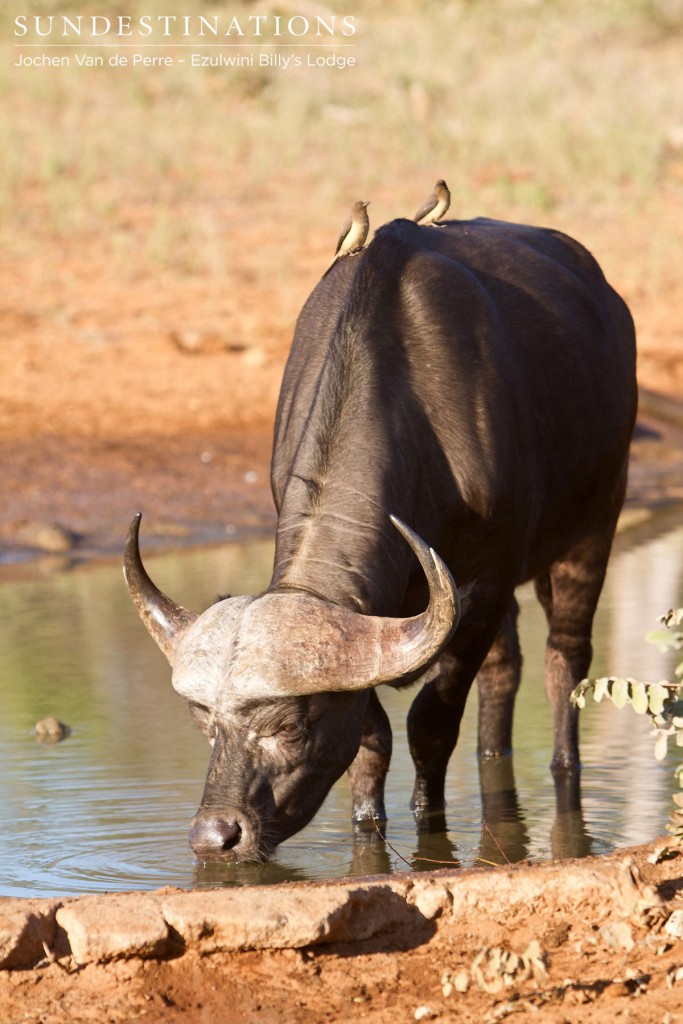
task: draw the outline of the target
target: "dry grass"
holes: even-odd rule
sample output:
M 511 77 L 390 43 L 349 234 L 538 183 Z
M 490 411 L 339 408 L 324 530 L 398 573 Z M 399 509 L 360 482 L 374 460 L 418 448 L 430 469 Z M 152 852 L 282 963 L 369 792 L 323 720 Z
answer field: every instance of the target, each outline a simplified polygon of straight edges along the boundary
M 214 281 L 217 290 L 263 274 L 294 313 L 312 283 L 306 274 L 328 259 L 347 205 L 355 198 L 370 198 L 373 226 L 397 215 L 411 215 L 439 175 L 449 180 L 456 216 L 486 215 L 556 224 L 592 241 L 591 227 L 611 227 L 616 271 L 627 286 L 657 288 L 680 262 L 682 247 L 678 226 L 662 215 L 662 205 L 683 182 L 683 4 L 678 0 L 453 0 L 445 3 L 400 1 L 390 10 L 375 0 L 363 4 L 355 39 L 358 68 L 340 71 L 192 69 L 187 65 L 170 70 L 68 69 L 15 69 L 9 42 L 1 65 L 0 180 L 1 242 L 12 260 L 82 257 L 87 266 L 96 251 L 99 273 L 123 284 L 163 271 L 177 281 L 199 277 Z M 657 227 L 656 235 L 629 239 L 643 247 L 638 271 L 619 268 L 619 251 L 642 210 Z M 218 5 L 187 0 L 183 11 L 224 12 Z M 81 13 L 112 12 L 105 0 L 79 5 Z M 164 8 L 160 0 L 127 4 L 132 13 Z M 57 10 L 57 4 L 35 0 L 28 9 L 41 13 Z M 279 10 L 313 10 L 315 5 L 286 1 Z M 347 5 L 330 0 L 325 9 L 346 14 Z M 229 13 L 253 13 L 253 7 L 236 2 Z M 10 25 L 5 24 L 4 39 L 12 41 Z

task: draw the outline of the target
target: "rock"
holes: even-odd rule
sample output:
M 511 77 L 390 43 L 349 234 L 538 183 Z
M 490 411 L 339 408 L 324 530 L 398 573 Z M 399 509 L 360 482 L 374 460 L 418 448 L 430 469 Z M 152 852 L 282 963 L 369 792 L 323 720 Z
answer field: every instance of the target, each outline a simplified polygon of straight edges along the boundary
M 454 975 L 449 971 L 444 972 L 441 977 L 442 993 L 444 997 L 448 998 L 455 992 L 463 994 L 468 991 L 470 980 L 467 970 L 461 970 Z
M 618 951 L 629 951 L 633 948 L 634 942 L 632 930 L 628 922 L 608 922 L 600 929 L 603 940 L 608 947 Z
M 55 934 L 55 913 L 60 904 L 43 900 L 25 900 L 5 900 L 0 902 L 0 969 L 21 968 L 31 966 L 43 958 L 45 954 L 43 943 L 49 948 L 53 943 Z
M 416 882 L 409 896 L 410 902 L 414 904 L 421 914 L 428 920 L 433 920 L 439 917 L 451 905 L 451 896 L 446 886 L 425 881 Z
M 683 980 L 683 966 L 679 967 L 674 966 L 667 972 L 666 983 L 668 988 L 673 988 L 675 984 Z
M 543 937 L 544 944 L 551 948 L 557 948 L 563 944 L 567 939 L 571 929 L 571 925 L 566 922 L 561 922 L 552 925 L 546 932 Z
M 170 337 L 180 351 L 193 355 L 226 352 L 234 354 L 242 354 L 249 347 L 241 342 L 230 339 L 214 330 L 188 329 L 180 329 L 171 333 Z
M 683 910 L 678 909 L 673 911 L 664 926 L 664 931 L 669 935 L 675 938 L 683 938 Z
M 169 930 L 158 906 L 153 897 L 140 893 L 100 896 L 87 896 L 64 905 L 57 911 L 56 920 L 59 927 L 64 930 L 73 958 L 77 964 L 99 962 L 128 957 L 160 957 L 166 953 L 169 943 Z
M 463 970 L 457 973 L 453 979 L 452 983 L 456 991 L 460 993 L 466 993 L 469 986 L 469 977 L 466 971 Z
M 48 715 L 36 723 L 34 730 L 39 741 L 44 742 L 59 742 L 71 734 L 71 728 L 52 715 Z
M 35 520 L 26 522 L 17 528 L 15 535 L 15 539 L 20 545 L 49 553 L 65 553 L 71 551 L 79 541 L 79 536 L 68 528 L 56 522 Z
M 267 948 L 296 948 L 323 943 L 361 941 L 383 932 L 426 924 L 424 917 L 389 885 L 349 886 L 317 890 L 308 887 L 275 890 L 271 887 L 253 887 L 220 892 L 171 894 L 162 900 L 161 909 L 166 920 L 185 942 L 205 952 Z
M 426 1005 L 422 1005 L 415 1010 L 414 1015 L 414 1020 L 419 1021 L 434 1019 L 437 1015 L 436 1011 L 432 1008 Z
M 631 990 L 624 980 L 614 980 L 611 984 L 607 985 L 603 992 L 603 998 L 607 999 L 628 997 L 632 994 Z

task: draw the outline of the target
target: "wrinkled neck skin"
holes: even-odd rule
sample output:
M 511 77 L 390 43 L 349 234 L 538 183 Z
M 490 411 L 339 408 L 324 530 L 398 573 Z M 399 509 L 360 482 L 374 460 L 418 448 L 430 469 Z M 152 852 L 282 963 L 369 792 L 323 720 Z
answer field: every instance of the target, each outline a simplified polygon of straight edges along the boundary
M 414 403 L 407 357 L 400 347 L 366 343 L 367 334 L 396 336 L 389 323 L 374 324 L 371 312 L 360 310 L 355 322 L 338 324 L 331 344 L 321 347 L 306 337 L 293 346 L 282 391 L 287 403 L 279 408 L 272 471 L 274 496 L 279 515 L 272 589 L 302 589 L 365 614 L 399 615 L 413 559 L 405 542 L 389 524 L 388 515 L 395 514 L 415 528 L 415 497 L 421 472 L 405 424 L 412 420 L 407 408 Z M 317 380 L 311 388 L 308 376 L 317 372 Z M 394 467 L 401 465 L 400 480 Z M 362 333 L 354 324 L 363 323 Z
M 354 485 L 353 472 L 348 472 L 344 479 L 320 482 L 307 473 L 305 484 L 300 477 L 293 477 L 281 512 L 277 534 L 275 568 L 270 589 L 278 590 L 295 589 L 305 591 L 364 614 L 385 615 L 398 614 L 406 587 L 410 555 L 402 538 L 387 526 L 389 512 L 401 503 L 397 500 L 388 504 L 383 495 L 367 495 Z M 307 507 L 293 493 L 320 488 L 320 496 Z M 371 451 L 356 451 L 357 458 L 372 458 Z

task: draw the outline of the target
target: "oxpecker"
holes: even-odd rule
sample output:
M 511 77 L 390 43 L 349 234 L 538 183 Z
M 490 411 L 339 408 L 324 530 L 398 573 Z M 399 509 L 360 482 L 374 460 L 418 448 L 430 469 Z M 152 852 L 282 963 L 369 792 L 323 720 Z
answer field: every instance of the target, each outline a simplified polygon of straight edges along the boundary
M 333 262 L 330 267 L 339 259 L 344 256 L 360 252 L 364 246 L 369 230 L 369 219 L 367 211 L 368 201 L 356 201 L 352 206 L 341 230 L 338 241 Z
M 450 206 L 450 192 L 444 180 L 440 179 L 436 183 L 434 191 L 426 200 L 414 216 L 412 221 L 425 225 L 430 225 L 441 226 L 436 223 L 444 217 Z

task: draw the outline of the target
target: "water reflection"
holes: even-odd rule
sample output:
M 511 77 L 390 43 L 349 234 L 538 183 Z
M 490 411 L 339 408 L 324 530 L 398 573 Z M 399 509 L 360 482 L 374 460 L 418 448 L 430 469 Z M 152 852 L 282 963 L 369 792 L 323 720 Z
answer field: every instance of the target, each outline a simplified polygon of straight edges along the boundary
M 482 831 L 479 857 L 482 863 L 516 863 L 529 857 L 529 837 L 523 811 L 520 805 L 514 777 L 512 756 L 480 761 L 479 768 L 482 808 Z
M 593 853 L 593 841 L 588 831 L 583 813 L 581 795 L 581 775 L 575 771 L 558 776 L 554 781 L 556 796 L 556 816 L 550 833 L 551 850 L 553 859 L 579 858 Z
M 483 762 L 476 771 L 476 693 L 468 706 L 448 777 L 446 813 L 416 824 L 407 804 L 413 781 L 405 734 L 406 712 L 415 694 L 382 688 L 381 698 L 392 723 L 395 753 L 387 785 L 387 844 L 372 830 L 352 830 L 349 820 L 350 796 L 346 778 L 337 783 L 312 825 L 281 846 L 276 861 L 265 865 L 197 865 L 186 842 L 189 822 L 200 800 L 210 750 L 170 687 L 167 662 L 149 639 L 131 604 L 118 565 L 102 565 L 38 579 L 0 584 L 0 800 L 5 826 L 0 836 L 0 893 L 19 895 L 107 891 L 168 885 L 203 886 L 366 875 L 413 869 L 581 856 L 651 839 L 662 831 L 669 809 L 675 749 L 664 763 L 654 762 L 648 724 L 627 710 L 589 704 L 582 717 L 583 775 L 553 779 L 549 769 L 553 726 L 543 692 L 544 617 L 529 587 L 520 590 L 520 627 L 525 663 L 514 728 L 515 761 Z M 633 535 L 619 541 L 596 620 L 594 674 L 621 673 L 654 679 L 669 675 L 676 660 L 642 641 L 660 613 L 683 600 L 683 527 L 666 522 L 646 538 Z M 195 611 L 207 607 L 218 593 L 257 592 L 267 585 L 273 560 L 271 543 L 253 543 L 148 559 L 157 585 Z M 49 713 L 71 726 L 72 734 L 58 745 L 38 744 L 32 730 Z

